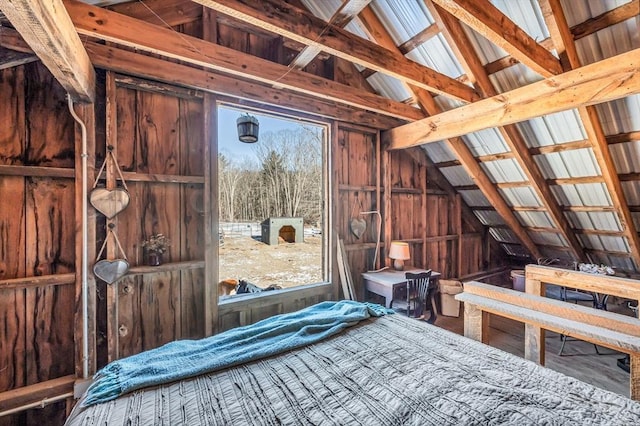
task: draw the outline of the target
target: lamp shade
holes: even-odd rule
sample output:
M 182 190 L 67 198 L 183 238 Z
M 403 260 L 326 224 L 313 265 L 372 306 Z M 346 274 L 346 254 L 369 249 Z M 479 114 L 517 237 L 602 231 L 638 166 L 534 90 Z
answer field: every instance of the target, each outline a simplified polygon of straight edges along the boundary
M 409 247 L 408 243 L 399 241 L 392 241 L 390 246 L 389 255 L 390 259 L 395 259 L 406 260 L 410 259 L 410 254 Z

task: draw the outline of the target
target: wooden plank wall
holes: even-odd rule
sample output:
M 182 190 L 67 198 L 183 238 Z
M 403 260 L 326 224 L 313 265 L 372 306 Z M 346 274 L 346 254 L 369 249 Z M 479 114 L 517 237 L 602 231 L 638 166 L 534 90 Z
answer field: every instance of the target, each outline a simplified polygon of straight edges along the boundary
M 0 71 L 0 213 L 0 392 L 74 374 L 74 319 L 75 279 L 68 276 L 75 272 L 74 173 L 74 124 L 69 114 L 63 89 L 39 62 Z M 66 407 L 63 400 L 41 410 L 33 410 L 0 418 L 0 425 L 37 424 L 62 424 Z M 38 277 L 30 283 L 19 278 Z

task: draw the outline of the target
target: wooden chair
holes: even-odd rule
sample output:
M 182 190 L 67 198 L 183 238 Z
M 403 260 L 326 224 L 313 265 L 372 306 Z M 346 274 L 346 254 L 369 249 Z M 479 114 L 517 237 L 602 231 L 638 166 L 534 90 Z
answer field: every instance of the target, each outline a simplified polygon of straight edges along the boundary
M 405 273 L 405 277 L 407 282 L 405 297 L 401 298 L 396 298 L 391 301 L 391 308 L 394 309 L 406 311 L 407 316 L 419 317 L 423 315 L 425 308 L 430 312 L 430 316 L 426 321 L 431 324 L 435 322 L 437 318 L 434 301 L 434 297 L 436 289 L 436 283 L 430 280 L 432 270 L 420 273 Z

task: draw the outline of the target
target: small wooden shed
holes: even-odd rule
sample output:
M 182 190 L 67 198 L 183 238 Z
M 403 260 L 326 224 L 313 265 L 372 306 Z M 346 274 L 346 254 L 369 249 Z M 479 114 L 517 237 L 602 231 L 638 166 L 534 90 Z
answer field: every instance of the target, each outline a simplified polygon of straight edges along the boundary
M 280 236 L 285 242 L 294 243 L 300 243 L 304 242 L 304 234 L 303 219 L 298 217 L 270 217 L 261 222 L 261 232 L 262 240 L 265 244 L 272 245 L 278 245 Z

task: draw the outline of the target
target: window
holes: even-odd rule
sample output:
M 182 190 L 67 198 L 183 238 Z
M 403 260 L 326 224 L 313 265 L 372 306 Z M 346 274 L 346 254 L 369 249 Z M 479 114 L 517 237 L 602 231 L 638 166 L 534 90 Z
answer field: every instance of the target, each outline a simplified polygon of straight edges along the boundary
M 320 124 L 251 111 L 250 115 L 259 121 L 259 137 L 257 143 L 244 143 L 240 141 L 236 124 L 237 118 L 246 117 L 247 112 L 222 104 L 218 108 L 218 158 L 219 278 L 225 298 L 242 279 L 244 283 L 237 292 L 251 292 L 274 288 L 287 288 L 328 281 L 327 228 L 328 219 L 326 150 L 327 127 Z

